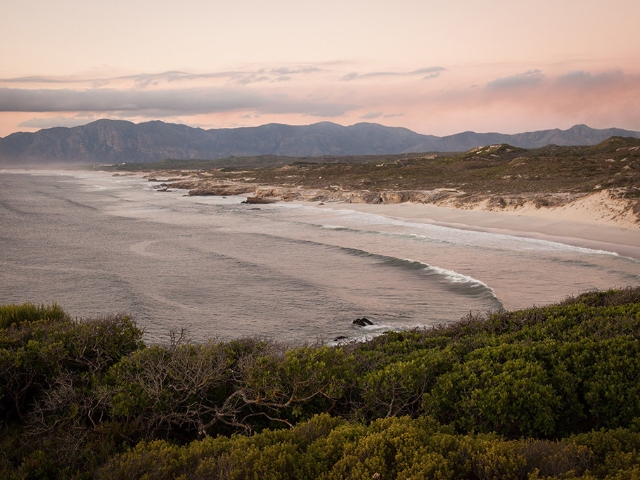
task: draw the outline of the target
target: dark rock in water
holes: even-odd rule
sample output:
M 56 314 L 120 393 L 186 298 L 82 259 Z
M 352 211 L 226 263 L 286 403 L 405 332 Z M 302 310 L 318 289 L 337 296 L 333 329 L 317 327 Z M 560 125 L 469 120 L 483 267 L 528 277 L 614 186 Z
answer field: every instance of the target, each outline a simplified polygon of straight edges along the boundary
M 244 201 L 240 203 L 247 204 L 268 204 L 277 202 L 277 199 L 272 198 L 256 197 L 247 197 L 245 201 Z
M 361 318 L 359 318 L 353 321 L 352 324 L 357 325 L 362 327 L 367 326 L 373 325 L 373 322 L 372 322 L 365 317 Z
M 348 337 L 346 336 L 340 335 L 342 336 L 338 336 L 333 339 L 333 341 L 339 341 L 348 339 Z

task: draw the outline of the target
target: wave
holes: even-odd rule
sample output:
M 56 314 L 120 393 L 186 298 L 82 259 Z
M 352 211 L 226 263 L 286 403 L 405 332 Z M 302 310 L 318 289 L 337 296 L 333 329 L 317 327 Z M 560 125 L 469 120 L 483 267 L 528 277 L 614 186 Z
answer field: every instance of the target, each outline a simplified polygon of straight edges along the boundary
M 366 251 L 358 249 L 342 247 L 337 247 L 352 255 L 375 258 L 388 265 L 423 272 L 430 276 L 433 276 L 449 285 L 455 289 L 456 293 L 487 296 L 491 298 L 496 303 L 498 308 L 503 308 L 502 304 L 495 294 L 494 290 L 487 284 L 473 277 L 456 272 L 456 271 L 443 268 L 415 260 L 370 253 Z
M 334 225 L 321 225 L 320 228 L 331 230 L 344 231 L 352 231 L 357 232 L 357 230 L 354 230 L 347 227 L 345 227 Z
M 477 294 L 481 290 L 492 297 L 499 305 L 502 309 L 502 304 L 497 298 L 492 288 L 485 283 L 472 277 L 450 270 L 415 260 L 373 253 L 360 249 L 329 244 L 324 243 L 311 240 L 291 239 L 285 239 L 297 243 L 311 244 L 339 250 L 351 255 L 355 256 L 371 258 L 375 259 L 386 265 L 417 271 L 422 271 L 430 275 L 437 277 L 454 286 L 462 286 L 475 289 L 470 293 Z M 278 235 L 262 233 L 262 235 L 269 236 L 276 236 Z
M 271 233 L 261 233 L 260 235 L 271 237 L 276 236 L 284 240 L 295 243 L 315 245 L 338 250 L 354 256 L 369 258 L 373 259 L 384 265 L 413 271 L 433 277 L 448 289 L 456 294 L 464 296 L 483 297 L 490 301 L 498 309 L 503 308 L 503 304 L 497 297 L 494 291 L 490 286 L 478 279 L 450 270 L 411 259 L 402 258 L 369 252 L 361 249 L 329 244 L 312 240 L 287 238 Z
M 422 241 L 431 243 L 454 244 L 453 242 L 442 239 L 438 239 L 424 235 L 409 233 L 395 233 L 378 230 L 368 230 L 329 224 L 320 225 L 301 221 L 292 221 L 291 223 L 305 226 L 309 226 L 329 230 L 339 231 L 364 235 L 380 236 L 384 237 L 401 239 L 406 238 L 406 239 Z
M 459 283 L 468 284 L 474 287 L 483 287 L 493 291 L 487 284 L 479 280 L 467 275 L 461 274 L 452 270 L 449 270 L 435 266 L 427 265 L 425 270 L 432 272 L 435 274 L 443 276 L 451 282 L 454 283 Z
M 605 256 L 611 256 L 621 260 L 629 261 L 635 263 L 640 263 L 640 260 L 631 257 L 623 256 L 613 251 L 583 247 L 546 240 L 484 232 L 470 232 L 466 230 L 460 230 L 460 232 L 483 235 L 485 239 L 489 236 L 493 236 L 508 243 L 505 247 L 497 247 L 490 245 L 479 244 L 470 246 L 475 246 L 484 250 L 503 251 L 507 250 L 512 252 L 538 250 L 553 252 L 570 252 L 588 255 Z M 322 228 L 364 235 L 379 236 L 397 239 L 405 239 L 434 244 L 460 245 L 462 242 L 451 239 L 445 239 L 414 233 L 396 233 L 377 230 L 367 230 L 335 225 L 321 225 Z M 596 262 L 577 258 L 549 257 L 551 261 L 592 268 L 598 266 Z M 515 245 L 517 242 L 519 248 L 508 248 Z M 308 225 L 319 226 L 315 224 L 305 224 Z M 296 222 L 302 224 L 305 222 Z
M 444 243 L 454 245 L 463 245 L 498 251 L 538 250 L 551 251 L 568 251 L 591 255 L 604 255 L 624 258 L 614 251 L 577 246 L 555 241 L 509 234 L 480 231 L 426 223 L 414 222 L 392 218 L 376 214 L 341 209 L 333 211 L 344 218 L 365 221 L 367 226 L 380 225 L 386 225 L 411 228 L 426 231 L 427 235 L 412 233 L 399 233 L 367 228 L 363 229 L 333 225 L 328 228 L 335 230 L 341 230 L 370 235 L 377 235 L 398 238 L 406 238 L 421 241 Z M 322 228 L 327 228 L 327 226 L 307 223 Z M 500 244 L 496 244 L 497 240 Z

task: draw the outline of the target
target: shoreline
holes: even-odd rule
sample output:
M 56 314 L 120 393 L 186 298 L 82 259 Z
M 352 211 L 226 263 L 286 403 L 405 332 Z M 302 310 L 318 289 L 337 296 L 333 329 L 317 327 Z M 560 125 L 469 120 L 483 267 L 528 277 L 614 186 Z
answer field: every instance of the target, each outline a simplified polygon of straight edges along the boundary
M 512 212 L 501 212 L 472 209 L 464 209 L 428 204 L 405 203 L 376 205 L 355 203 L 332 203 L 316 204 L 320 208 L 339 210 L 348 210 L 384 216 L 394 219 L 435 225 L 452 228 L 536 239 L 566 244 L 574 246 L 611 252 L 640 261 L 640 229 L 626 228 L 582 222 L 574 222 L 541 215 L 534 216 Z
M 222 182 L 232 188 L 230 192 L 217 192 L 218 195 L 239 194 L 233 188 L 250 190 L 240 195 L 271 203 L 296 203 L 338 210 L 343 209 L 384 216 L 395 219 L 453 228 L 528 238 L 611 252 L 640 261 L 640 224 L 626 202 L 612 198 L 606 190 L 580 196 L 577 200 L 569 201 L 556 206 L 536 207 L 529 201 L 517 207 L 489 208 L 490 195 L 484 202 L 467 204 L 456 204 L 455 196 L 427 203 L 410 201 L 385 203 L 367 203 L 360 200 L 354 202 L 332 198 L 332 193 L 321 189 L 291 188 L 280 186 L 258 185 L 241 182 Z M 215 188 L 207 185 L 199 195 L 216 195 Z M 167 178 L 168 186 L 177 187 L 181 182 L 173 183 Z M 149 180 L 149 173 L 135 175 Z M 292 199 L 286 193 L 290 190 L 295 191 Z M 190 197 L 195 194 L 188 187 Z
M 258 208 L 253 205 L 242 206 L 239 202 L 254 195 L 255 190 L 221 200 L 221 195 L 188 195 L 188 189 L 158 189 L 163 180 L 150 181 L 138 175 L 117 176 L 102 172 L 51 172 L 47 173 L 74 177 L 91 192 L 108 183 L 120 184 L 118 198 L 128 199 L 119 210 L 106 212 L 117 216 L 121 210 L 127 217 L 164 220 L 159 208 L 138 216 L 131 201 L 142 200 L 168 207 L 172 213 L 171 204 L 212 204 L 231 205 L 232 210 L 247 210 L 246 215 L 238 220 L 238 230 L 244 232 L 246 219 L 258 218 L 256 225 L 279 219 L 279 215 L 253 213 L 248 210 L 283 210 L 299 210 L 303 220 L 308 218 L 314 226 L 339 225 L 343 216 L 346 226 L 355 225 L 356 231 L 362 225 L 380 224 L 383 231 L 424 233 L 427 243 L 402 240 L 391 244 L 385 243 L 386 234 L 380 240 L 376 237 L 370 247 L 366 235 L 358 239 L 343 236 L 351 233 L 331 233 L 327 243 L 352 247 L 361 245 L 369 253 L 387 255 L 391 258 L 409 259 L 475 279 L 490 287 L 494 297 L 508 309 L 521 309 L 534 304 L 558 302 L 566 297 L 595 289 L 621 288 L 640 285 L 640 230 L 562 220 L 475 209 L 417 203 L 371 204 L 321 200 L 306 200 L 280 201 Z M 198 218 L 207 224 L 216 222 L 216 209 L 186 207 L 204 215 Z M 306 229 L 303 238 L 314 240 L 324 232 Z M 183 220 L 172 217 L 165 220 L 172 225 L 183 225 Z M 323 262 L 319 260 L 317 272 L 325 272 Z M 447 282 L 446 288 L 457 289 L 456 282 Z M 135 254 L 144 254 L 144 249 L 128 249 Z M 539 209 L 538 214 L 554 212 L 544 207 Z M 239 251 L 239 257 L 251 259 L 251 255 Z M 348 212 L 362 212 L 363 217 L 349 215 Z M 433 249 L 429 245 L 433 239 L 436 243 Z M 361 299 L 357 290 L 353 298 Z M 306 275 L 306 267 L 299 271 Z M 394 220 L 407 223 L 398 225 Z M 319 278 L 329 281 L 323 274 Z M 473 231 L 486 233 L 474 235 Z M 376 282 L 384 281 L 376 277 Z
M 240 195 L 247 198 L 267 199 L 279 204 L 293 203 L 320 208 L 339 210 L 349 210 L 418 223 L 548 241 L 597 250 L 611 252 L 640 261 L 640 226 L 621 211 L 626 206 L 607 196 L 606 191 L 585 196 L 577 201 L 558 206 L 536 208 L 526 204 L 520 207 L 488 208 L 486 202 L 459 206 L 450 201 L 427 203 L 406 202 L 398 203 L 369 203 L 344 201 L 322 197 L 311 198 L 319 191 L 311 189 L 296 189 L 301 198 L 287 199 L 280 195 L 282 187 L 248 184 L 241 182 L 224 182 L 227 186 L 244 188 L 245 193 L 234 192 L 214 193 L 207 187 L 207 193 L 201 193 L 195 196 Z M 80 171 L 53 169 L 0 169 L 9 173 L 72 174 Z M 115 174 L 100 172 L 111 177 L 135 178 L 143 182 L 149 182 L 149 172 Z M 168 178 L 155 181 L 166 182 L 172 188 L 185 188 L 180 185 L 185 179 Z M 192 196 L 193 181 L 187 188 Z
M 311 189 L 299 187 L 248 184 L 244 182 L 171 181 L 161 184 L 171 188 L 186 188 L 190 195 L 240 195 L 247 198 L 249 203 L 292 202 L 324 208 L 352 210 L 420 223 L 426 223 L 455 228 L 488 232 L 551 241 L 581 247 L 612 252 L 640 260 L 640 220 L 633 202 L 617 197 L 607 190 L 575 195 L 548 194 L 553 198 L 549 205 L 541 205 L 537 202 L 545 196 L 523 194 L 514 198 L 487 196 L 464 201 L 459 198 L 459 192 L 445 189 L 409 193 L 401 191 L 372 192 L 362 191 Z

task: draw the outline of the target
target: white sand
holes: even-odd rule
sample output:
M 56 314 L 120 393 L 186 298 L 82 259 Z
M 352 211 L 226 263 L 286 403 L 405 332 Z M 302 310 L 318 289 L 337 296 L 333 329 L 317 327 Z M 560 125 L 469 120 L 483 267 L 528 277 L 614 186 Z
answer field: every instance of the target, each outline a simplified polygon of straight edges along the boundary
M 629 202 L 612 197 L 606 189 L 561 206 L 538 208 L 531 202 L 519 207 L 506 207 L 499 212 L 521 216 L 543 218 L 576 223 L 585 223 L 600 226 L 604 225 L 618 227 L 625 229 L 636 229 L 640 234 L 640 226 Z M 486 204 L 479 208 L 486 211 Z
M 640 226 L 625 216 L 612 220 L 612 215 L 606 215 L 602 212 L 604 202 L 596 196 L 589 196 L 575 203 L 561 207 L 549 208 L 521 207 L 517 210 L 494 212 L 496 211 L 470 210 L 411 203 L 377 205 L 359 204 L 328 203 L 318 208 L 348 209 L 410 221 L 481 231 L 548 240 L 578 246 L 616 252 L 621 255 L 640 259 Z

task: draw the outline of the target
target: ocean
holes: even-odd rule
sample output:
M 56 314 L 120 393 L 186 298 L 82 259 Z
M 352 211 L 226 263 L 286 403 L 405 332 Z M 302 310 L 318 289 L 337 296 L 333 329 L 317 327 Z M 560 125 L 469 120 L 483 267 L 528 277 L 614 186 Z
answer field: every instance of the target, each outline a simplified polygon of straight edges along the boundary
M 0 172 L 0 303 L 57 303 L 75 318 L 92 318 L 117 313 L 129 313 L 144 330 L 145 342 L 166 342 L 170 331 L 185 329 L 191 341 L 260 336 L 291 342 L 333 342 L 335 338 L 366 339 L 388 330 L 403 330 L 453 322 L 468 314 L 542 305 L 593 289 L 620 287 L 640 284 L 640 261 L 610 251 L 580 247 L 556 242 L 414 222 L 314 204 L 282 203 L 263 205 L 241 205 L 242 197 L 188 197 L 184 191 L 157 192 L 153 183 L 137 177 L 85 171 Z M 351 322 L 364 316 L 374 324 L 361 328 Z

